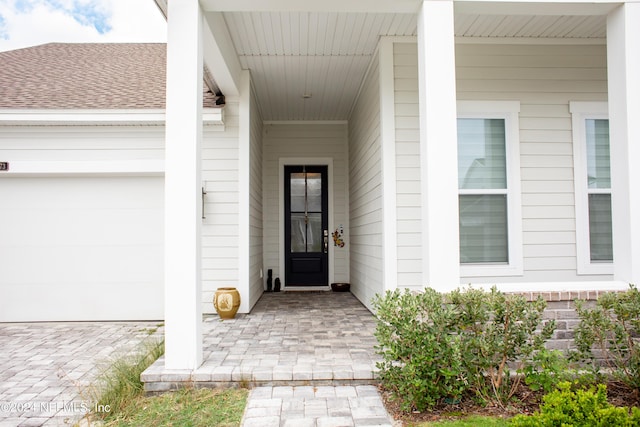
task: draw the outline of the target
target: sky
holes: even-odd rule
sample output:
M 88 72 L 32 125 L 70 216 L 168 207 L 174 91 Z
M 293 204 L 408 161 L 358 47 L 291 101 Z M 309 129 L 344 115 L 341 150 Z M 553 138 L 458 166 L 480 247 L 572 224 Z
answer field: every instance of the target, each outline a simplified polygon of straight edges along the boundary
M 166 22 L 156 6 L 154 0 L 0 0 L 0 51 L 4 51 L 53 42 L 166 42 Z

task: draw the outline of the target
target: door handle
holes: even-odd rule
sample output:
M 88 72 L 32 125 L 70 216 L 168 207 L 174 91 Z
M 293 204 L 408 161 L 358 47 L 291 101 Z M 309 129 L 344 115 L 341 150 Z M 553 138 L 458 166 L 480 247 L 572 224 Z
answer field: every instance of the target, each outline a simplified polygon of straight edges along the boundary
M 328 230 L 325 229 L 323 232 L 324 238 L 324 253 L 327 254 L 328 252 Z

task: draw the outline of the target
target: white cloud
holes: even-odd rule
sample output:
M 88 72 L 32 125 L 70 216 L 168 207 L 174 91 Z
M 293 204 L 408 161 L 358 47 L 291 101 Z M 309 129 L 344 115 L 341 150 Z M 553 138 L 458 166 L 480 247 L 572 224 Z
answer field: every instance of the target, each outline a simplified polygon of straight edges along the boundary
M 0 0 L 0 51 L 3 51 L 52 42 L 166 42 L 166 23 L 153 0 Z

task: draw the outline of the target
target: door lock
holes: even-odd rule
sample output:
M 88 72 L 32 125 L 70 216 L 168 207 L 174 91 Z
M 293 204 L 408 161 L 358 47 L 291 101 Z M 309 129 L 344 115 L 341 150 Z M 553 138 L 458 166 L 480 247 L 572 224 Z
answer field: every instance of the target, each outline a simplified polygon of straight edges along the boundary
M 328 230 L 325 229 L 323 232 L 324 238 L 324 253 L 327 254 L 328 252 Z

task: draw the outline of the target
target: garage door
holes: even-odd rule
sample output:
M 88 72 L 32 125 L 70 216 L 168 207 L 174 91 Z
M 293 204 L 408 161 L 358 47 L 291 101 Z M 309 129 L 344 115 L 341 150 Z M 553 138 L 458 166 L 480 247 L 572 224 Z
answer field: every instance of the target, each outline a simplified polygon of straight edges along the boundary
M 0 321 L 118 320 L 163 319 L 163 179 L 159 177 L 85 177 L 68 177 L 6 178 L 0 180 Z

